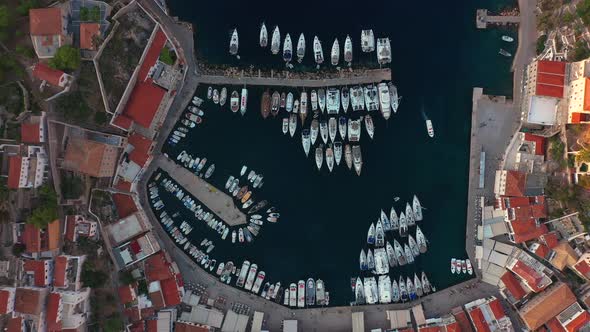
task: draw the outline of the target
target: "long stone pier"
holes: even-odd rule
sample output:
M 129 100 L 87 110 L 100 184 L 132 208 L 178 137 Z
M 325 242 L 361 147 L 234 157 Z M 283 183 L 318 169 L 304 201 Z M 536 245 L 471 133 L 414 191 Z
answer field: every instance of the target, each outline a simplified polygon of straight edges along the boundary
M 521 20 L 520 16 L 498 16 L 488 15 L 487 9 L 478 9 L 476 16 L 476 25 L 478 29 L 486 29 L 488 24 L 502 25 L 513 24 L 519 24 Z
M 233 199 L 222 191 L 218 189 L 185 168 L 178 165 L 161 154 L 152 162 L 165 171 L 180 185 L 208 208 L 226 223 L 231 226 L 241 225 L 247 223 L 246 215 L 235 206 Z
M 289 73 L 277 77 L 273 76 L 269 77 L 261 74 L 253 76 L 243 72 L 228 76 L 220 75 L 201 75 L 197 78 L 199 83 L 219 85 L 249 85 L 272 86 L 307 87 L 320 87 L 342 85 L 353 85 L 374 83 L 378 82 L 391 80 L 391 70 L 387 68 L 385 69 L 372 69 L 352 71 L 342 70 L 339 75 L 335 73 L 335 77 L 325 78 L 318 78 L 324 75 L 317 74 L 315 79 L 314 74 L 306 73 L 302 74 L 296 73 Z

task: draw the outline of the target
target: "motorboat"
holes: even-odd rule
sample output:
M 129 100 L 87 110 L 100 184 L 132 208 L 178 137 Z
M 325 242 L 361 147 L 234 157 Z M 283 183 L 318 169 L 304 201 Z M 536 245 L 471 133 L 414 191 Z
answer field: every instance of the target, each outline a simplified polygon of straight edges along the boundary
M 368 111 L 376 111 L 379 109 L 378 92 L 377 87 L 374 86 L 376 85 L 371 84 L 365 87 L 364 88 L 364 96 L 366 107 Z
M 278 114 L 279 110 L 280 99 L 280 95 L 278 91 L 274 91 L 272 95 L 271 104 L 271 113 L 274 117 L 275 116 Z
M 362 167 L 362 158 L 361 149 L 359 145 L 356 145 L 352 147 L 352 154 L 354 166 L 356 172 L 358 176 L 360 176 Z
M 351 39 L 349 35 L 348 34 L 345 41 L 344 50 L 344 61 L 350 64 L 352 62 L 353 56 L 353 48 Z
M 371 223 L 371 225 L 368 231 L 367 236 L 367 243 L 372 245 L 375 244 L 375 224 L 373 223 Z
M 318 104 L 320 109 L 322 113 L 325 111 L 326 103 L 326 97 L 325 90 L 320 88 L 318 91 Z
M 397 261 L 401 267 L 407 264 L 408 263 L 405 256 L 403 248 L 399 242 L 398 243 L 397 239 L 394 239 L 394 248 Z
M 310 130 L 306 128 L 302 130 L 302 143 L 304 151 L 307 157 L 309 154 L 311 144 L 310 139 Z
M 250 266 L 250 262 L 246 260 L 243 263 L 239 273 L 238 278 L 236 282 L 236 286 L 241 287 L 243 287 L 246 280 L 246 278 L 248 274 Z
M 289 289 L 289 306 L 292 307 L 296 307 L 297 305 L 297 284 L 293 283 L 291 283 Z
M 391 281 L 389 276 L 387 275 L 381 275 L 378 279 L 379 298 L 379 302 L 383 304 L 386 304 L 391 302 Z
M 219 104 L 219 91 L 215 88 L 213 91 L 213 95 L 212 100 L 213 100 L 214 104 Z
M 348 119 L 348 141 L 353 142 L 358 142 L 360 139 L 361 129 L 361 125 L 360 120 L 356 120 Z
M 317 111 L 318 107 L 318 98 L 316 90 L 312 90 L 311 93 L 311 108 L 313 112 Z
M 323 120 L 320 120 L 320 134 L 324 144 L 327 144 L 328 140 L 328 134 L 329 136 L 327 123 L 325 119 L 321 119 Z
M 385 65 L 391 63 L 392 58 L 391 57 L 391 49 L 390 42 L 389 38 L 381 38 L 377 39 L 377 55 L 378 63 L 381 65 Z
M 511 37 L 506 35 L 504 35 L 500 38 L 504 41 L 507 42 L 513 42 L 514 40 L 515 39 Z
M 342 150 L 343 150 L 341 142 L 334 142 L 334 152 L 336 165 L 340 165 L 342 157 Z
M 433 122 L 429 119 L 427 119 L 426 122 L 427 132 L 429 137 L 433 138 L 434 136 L 434 131 L 432 123 Z
M 330 172 L 332 172 L 334 164 L 334 153 L 330 143 L 327 145 L 325 156 L 326 154 L 326 163 Z
M 237 55 L 238 51 L 239 42 L 238 38 L 238 34 L 237 29 L 234 29 L 231 36 L 230 42 L 229 51 L 231 55 Z
M 316 146 L 315 157 L 316 165 L 319 171 L 321 169 L 323 162 L 323 147 L 321 143 L 317 148 Z
M 313 119 L 311 123 L 310 129 L 310 133 L 311 145 L 314 146 L 317 139 L 319 131 L 319 122 L 317 119 Z
M 374 34 L 372 29 L 368 29 L 370 30 L 362 30 L 361 35 L 361 45 L 362 51 L 366 53 L 371 52 L 375 50 L 375 41 Z
M 297 54 L 298 62 L 301 63 L 304 57 L 305 53 L 306 44 L 305 43 L 305 38 L 303 33 L 301 33 L 298 40 L 297 47 Z
M 283 118 L 282 123 L 282 130 L 283 134 L 287 134 L 287 133 L 289 130 L 289 118 Z
M 315 279 L 309 278 L 307 279 L 306 288 L 306 302 L 307 306 L 311 306 L 315 305 L 316 297 L 316 286 L 314 280 Z
M 326 103 L 327 113 L 330 114 L 336 114 L 339 112 L 340 106 L 340 91 L 336 88 L 330 88 L 327 90 Z
M 213 89 L 211 86 L 209 86 L 207 92 L 207 99 L 211 100 L 212 99 Z
M 366 130 L 370 138 L 373 139 L 374 135 L 374 124 L 372 118 L 370 114 L 368 114 L 364 116 L 364 119 Z
M 346 164 L 349 170 L 352 169 L 352 163 L 353 163 L 352 159 L 352 155 L 351 146 L 348 144 L 346 144 L 344 149 L 345 153 L 345 158 Z
M 224 106 L 227 100 L 227 88 L 225 87 L 224 86 L 221 90 L 219 102 L 220 106 Z
M 291 137 L 293 137 L 296 131 L 297 125 L 297 115 L 293 113 L 292 113 L 289 118 L 289 133 Z
M 388 88 L 390 96 L 390 105 L 393 112 L 396 113 L 398 109 L 400 97 L 398 96 L 397 87 L 390 82 L 388 84 Z
M 278 54 L 280 50 L 280 42 L 281 40 L 279 27 L 277 25 L 274 30 L 272 35 L 271 46 L 271 50 L 272 54 Z
M 400 275 L 399 280 L 400 299 L 403 302 L 407 301 L 409 299 L 408 292 L 405 281 L 404 282 L 402 275 L 401 277 Z
M 283 57 L 284 61 L 288 63 L 289 62 L 292 60 L 292 42 L 289 34 L 287 32 L 287 34 L 284 41 L 283 48 Z
M 501 48 L 499 51 L 499 54 L 505 57 L 511 57 L 512 55 L 511 53 Z
M 234 90 L 235 91 L 232 91 L 230 99 L 230 108 L 233 113 L 235 113 L 239 110 L 240 106 L 240 97 L 238 92 Z
M 299 113 L 300 102 L 299 99 L 295 99 L 293 107 L 293 113 Z
M 319 305 L 324 305 L 328 302 L 329 298 L 329 294 L 325 291 L 325 287 L 324 283 L 321 279 L 317 279 L 319 280 L 316 280 L 316 304 Z
M 302 124 L 303 125 L 307 116 L 308 104 L 307 92 L 303 91 L 301 94 L 300 99 L 300 116 Z
M 328 130 L 329 136 L 331 141 L 334 142 L 336 138 L 338 129 L 338 126 L 336 118 L 332 117 L 330 117 L 328 121 Z
M 286 104 L 286 111 L 290 113 L 293 111 L 294 97 L 293 93 L 291 92 L 290 91 L 287 95 Z
M 268 43 L 268 34 L 267 29 L 264 22 L 263 22 L 261 26 L 259 37 L 259 43 L 262 48 L 263 48 L 267 47 Z
M 456 261 L 458 261 L 454 258 L 452 258 L 451 261 L 451 273 L 456 273 Z
M 386 250 L 382 247 L 374 249 L 374 252 L 375 268 L 374 272 L 377 274 L 385 274 L 389 273 L 389 267 L 387 255 Z
M 305 283 L 303 280 L 299 280 L 297 286 L 297 307 L 301 308 L 305 307 Z
M 350 88 L 350 94 L 351 104 L 353 111 L 360 111 L 364 109 L 365 105 L 364 97 L 364 93 L 362 87 L 358 86 Z
M 324 60 L 322 46 L 320 41 L 316 35 L 314 38 L 313 50 L 314 48 L 314 57 L 315 61 L 318 65 L 322 64 Z
M 270 113 L 271 109 L 271 98 L 270 94 L 268 90 L 264 90 L 262 97 L 261 106 L 261 114 L 264 120 L 265 119 L 266 119 Z
M 282 92 L 280 96 L 280 108 L 285 109 L 286 107 L 286 93 L 284 92 Z
M 242 116 L 246 113 L 247 106 L 248 90 L 245 88 L 242 89 L 241 97 L 240 108 L 240 112 Z
M 331 53 L 331 64 L 334 66 L 338 65 L 340 54 L 340 48 L 339 43 L 337 38 L 336 37 L 332 46 Z
M 419 256 L 420 252 L 417 244 L 415 239 L 414 238 L 410 233 L 408 236 L 408 244 L 412 253 L 413 256 L 415 257 Z
M 473 270 L 472 265 L 469 259 L 468 258 L 465 260 L 466 264 L 466 269 L 468 274 L 471 275 L 473 274 Z
M 376 290 L 377 286 L 376 282 L 374 277 L 365 277 L 364 280 L 364 285 L 365 299 L 367 304 L 375 304 L 378 300 L 378 295 Z
M 379 97 L 381 112 L 385 120 L 389 119 L 391 114 L 390 95 L 389 90 L 387 84 L 383 83 L 379 83 L 378 86 Z
M 260 271 L 257 276 L 251 291 L 255 294 L 258 294 L 259 291 L 265 278 L 265 273 L 264 271 Z
M 350 101 L 349 89 L 347 87 L 343 87 L 341 91 L 341 100 L 343 111 L 346 113 L 349 107 Z
M 347 127 L 348 123 L 346 117 L 342 116 L 340 116 L 338 120 L 338 129 L 342 140 L 346 140 L 347 134 Z

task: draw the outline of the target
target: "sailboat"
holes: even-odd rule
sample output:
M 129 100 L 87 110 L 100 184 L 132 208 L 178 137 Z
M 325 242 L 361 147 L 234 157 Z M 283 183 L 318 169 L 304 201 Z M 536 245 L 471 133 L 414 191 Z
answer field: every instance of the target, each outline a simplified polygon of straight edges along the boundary
M 239 42 L 238 38 L 238 34 L 237 29 L 234 29 L 231 37 L 230 42 L 229 51 L 231 55 L 237 55 L 238 51 Z
M 338 65 L 340 53 L 340 48 L 339 43 L 337 39 L 335 39 L 331 51 L 331 64 L 334 66 Z
M 278 54 L 280 50 L 280 40 L 281 40 L 279 27 L 277 25 L 274 30 L 272 35 L 271 46 L 271 50 L 272 54 Z
M 307 157 L 309 153 L 311 144 L 310 139 L 310 130 L 307 128 L 306 128 L 302 130 L 302 143 L 304 151 Z
M 340 136 L 342 140 L 346 140 L 347 132 L 347 124 L 348 126 L 347 120 L 344 116 L 340 116 L 338 122 L 338 124 Z
M 352 169 L 352 155 L 351 146 L 348 144 L 346 144 L 344 149 L 345 151 L 345 159 L 347 166 L 349 170 Z
M 334 164 L 334 155 L 333 150 L 331 144 L 328 144 L 325 155 L 326 155 L 326 163 L 330 172 L 332 172 Z
M 306 47 L 304 34 L 302 33 L 301 33 L 298 40 L 297 47 L 297 54 L 298 62 L 301 63 L 304 57 L 305 53 L 305 47 Z
M 267 29 L 264 22 L 263 22 L 261 26 L 260 32 L 259 41 L 261 47 L 264 48 L 267 46 L 268 42 L 268 36 Z
M 336 118 L 332 117 L 330 117 L 328 121 L 328 130 L 330 139 L 333 143 L 335 141 L 338 129 L 337 125 L 337 121 Z
M 367 258 L 365 252 L 362 248 L 361 250 L 359 260 L 360 270 L 363 271 L 367 270 L 368 269 L 367 260 L 366 262 Z
M 416 239 L 420 254 L 421 253 L 425 253 L 427 250 L 427 241 L 424 235 L 419 226 L 417 226 L 416 229 Z
M 292 42 L 289 34 L 287 32 L 287 34 L 284 41 L 283 48 L 283 58 L 285 62 L 289 63 L 292 59 Z
M 314 57 L 315 61 L 318 65 L 322 64 L 324 60 L 322 47 L 320 42 L 317 36 L 315 36 L 314 39 Z
M 307 116 L 308 103 L 307 92 L 303 91 L 301 94 L 300 99 L 300 116 L 302 124 L 303 125 Z
M 345 113 L 346 113 L 349 107 L 350 101 L 349 90 L 347 87 L 343 87 L 341 91 L 341 99 L 342 107 Z
M 388 88 L 390 96 L 390 105 L 393 112 L 396 113 L 398 109 L 400 97 L 398 95 L 397 87 L 390 82 L 388 84 Z
M 311 93 L 311 108 L 313 112 L 317 111 L 318 107 L 318 99 L 317 92 L 314 90 L 312 90 Z
M 420 202 L 415 194 L 413 197 L 413 201 L 412 208 L 414 213 L 414 217 L 416 221 L 420 221 L 423 219 L 422 208 Z
M 296 131 L 297 125 L 297 115 L 293 113 L 291 113 L 289 119 L 289 133 L 291 137 L 293 137 Z
M 344 52 L 344 61 L 349 63 L 349 66 L 352 61 L 353 57 L 353 51 L 351 38 L 348 34 L 345 41 Z
M 391 206 L 390 215 L 391 230 L 398 230 L 399 228 L 399 222 L 397 214 L 393 206 L 392 208 Z
M 371 225 L 368 231 L 367 236 L 367 243 L 370 244 L 375 244 L 375 227 L 374 223 L 371 223 Z
M 386 240 L 386 250 L 389 266 L 392 268 L 396 266 L 397 266 L 397 261 L 394 248 L 393 247 L 388 240 L 387 242 Z
M 336 165 L 340 165 L 340 164 L 342 157 L 342 143 L 340 142 L 334 142 L 334 149 L 335 159 Z
M 321 143 L 317 148 L 316 146 L 315 157 L 316 165 L 319 171 L 321 169 L 323 162 L 323 147 Z
M 324 144 L 327 144 L 328 140 L 328 128 L 325 119 L 322 119 L 320 122 L 320 134 Z

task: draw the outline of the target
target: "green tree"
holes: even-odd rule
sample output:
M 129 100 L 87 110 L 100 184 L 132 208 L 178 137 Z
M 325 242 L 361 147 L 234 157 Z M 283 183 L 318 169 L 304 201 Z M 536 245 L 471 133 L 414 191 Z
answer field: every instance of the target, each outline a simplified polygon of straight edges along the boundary
M 85 287 L 96 288 L 102 287 L 105 283 L 108 278 L 108 275 L 102 271 L 96 269 L 94 265 L 88 260 L 84 262 L 82 269 L 81 278 L 82 283 Z
M 18 257 L 19 256 L 26 250 L 26 246 L 23 244 L 19 243 L 15 243 L 12 247 L 12 253 L 13 255 Z
M 562 22 L 566 24 L 568 24 L 574 21 L 575 17 L 572 13 L 568 12 L 565 12 L 562 17 Z
M 585 148 L 581 150 L 576 154 L 576 159 L 580 162 L 586 162 L 586 163 L 590 162 L 590 150 L 589 150 Z
M 90 15 L 90 20 L 94 22 L 99 22 L 100 20 L 100 8 L 97 6 L 93 6 L 90 10 L 89 17 Z
M 33 49 L 30 47 L 23 46 L 21 45 L 17 45 L 15 48 L 16 53 L 17 53 L 23 56 L 31 59 L 35 57 L 35 53 Z
M 581 18 L 585 25 L 590 25 L 590 0 L 583 0 L 578 3 L 576 7 L 576 11 L 577 15 Z
M 31 215 L 26 222 L 32 224 L 38 228 L 44 228 L 51 222 L 58 219 L 57 208 L 57 196 L 55 192 L 51 186 L 47 184 L 46 184 L 38 189 L 39 197 L 39 203 L 36 208 L 32 211 Z
M 64 45 L 59 48 L 56 53 L 54 57 L 49 61 L 49 65 L 55 69 L 66 70 L 75 70 L 80 67 L 81 58 L 79 49 L 69 45 Z
M 161 52 L 160 55 L 159 60 L 169 65 L 173 65 L 175 61 L 176 57 L 175 53 L 167 47 L 164 47 Z
M 13 15 L 11 15 L 9 7 L 5 5 L 0 5 L 0 41 L 3 41 L 7 39 L 10 33 L 12 27 L 14 23 L 14 20 Z
M 80 13 L 80 20 L 83 21 L 89 21 L 89 9 L 86 7 L 82 7 L 80 10 L 79 15 Z
M 99 125 L 104 125 L 107 123 L 108 119 L 106 113 L 106 112 L 101 111 L 97 111 L 94 115 L 94 122 Z
M 131 271 L 123 271 L 119 273 L 119 278 L 120 282 L 126 285 L 127 285 L 131 284 L 135 282 L 135 279 L 132 274 Z
M 590 57 L 590 50 L 583 40 L 581 39 L 574 44 L 574 48 L 571 54 L 570 59 L 572 61 L 580 61 L 589 57 Z
M 67 95 L 60 97 L 57 102 L 57 110 L 67 117 L 76 121 L 87 121 L 91 113 L 91 111 L 84 98 L 80 91 L 76 91 Z
M 21 0 L 20 4 L 17 8 L 17 13 L 21 15 L 22 16 L 28 16 L 30 9 L 36 8 L 40 7 L 40 3 L 39 0 Z
M 118 332 L 123 330 L 123 322 L 119 315 L 117 313 L 117 315 L 110 317 L 104 322 L 104 327 L 103 325 L 104 332 Z
M 536 44 L 536 53 L 537 55 L 541 54 L 544 50 L 545 48 L 545 44 L 548 38 L 549 37 L 545 34 L 538 37 Z

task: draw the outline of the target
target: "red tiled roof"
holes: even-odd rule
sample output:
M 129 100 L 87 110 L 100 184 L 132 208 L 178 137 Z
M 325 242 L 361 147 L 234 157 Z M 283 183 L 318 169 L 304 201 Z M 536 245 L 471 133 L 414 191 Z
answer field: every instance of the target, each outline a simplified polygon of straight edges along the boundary
M 565 77 L 565 70 L 566 66 L 564 62 L 542 60 L 538 62 L 536 84 L 536 95 L 560 98 L 563 97 Z
M 174 329 L 175 332 L 208 332 L 210 328 L 202 326 L 198 326 L 182 322 L 177 321 L 175 324 Z M 413 332 L 413 329 L 409 329 L 399 330 L 399 332 Z
M 471 324 L 470 324 L 466 314 L 465 311 L 461 310 L 460 311 L 452 313 L 460 327 L 460 331 L 467 332 L 473 332 L 473 329 Z
M 506 172 L 506 184 L 505 191 L 504 195 L 509 196 L 524 196 L 525 185 L 526 181 L 526 173 L 522 172 L 510 170 Z
M 547 233 L 540 236 L 540 239 L 546 244 L 549 249 L 553 249 L 554 248 L 559 244 L 559 240 L 557 234 L 557 232 L 553 231 L 548 233 Z
M 180 296 L 177 284 L 175 278 L 164 279 L 160 282 L 164 300 L 166 306 L 175 306 L 181 303 Z
M 129 159 L 131 160 L 140 166 L 143 167 L 149 158 L 148 152 L 153 142 L 143 136 L 136 133 L 131 134 L 128 139 L 128 144 L 132 145 L 134 148 L 129 155 Z
M 531 251 L 536 255 L 544 259 L 547 258 L 547 257 L 551 250 L 545 245 L 541 243 L 537 243 L 538 245 L 536 249 L 537 250 Z
M 119 296 L 121 304 L 125 304 L 133 302 L 136 299 L 135 294 L 131 285 L 130 285 L 119 286 L 118 291 Z
M 501 278 L 502 281 L 512 296 L 513 297 L 517 300 L 519 300 L 523 298 L 526 294 L 525 290 L 523 288 L 520 284 L 516 277 L 509 271 L 508 271 L 504 273 L 504 274 Z
M 29 12 L 30 34 L 33 35 L 58 35 L 62 33 L 62 18 L 61 9 L 57 7 L 47 8 L 30 9 Z
M 418 327 L 418 332 L 443 332 L 442 327 L 438 326 L 430 326 L 426 327 Z
M 149 292 L 149 296 L 151 301 L 154 308 L 158 310 L 165 307 L 165 302 L 161 291 L 155 291 L 150 293 Z
M 566 331 L 556 317 L 554 317 L 547 321 L 546 325 L 549 329 L 552 332 L 566 332 Z
M 563 98 L 564 88 L 563 86 L 557 86 L 541 84 L 537 84 L 535 94 L 541 96 L 560 98 Z
M 473 324 L 475 327 L 475 331 L 480 332 L 491 332 L 491 331 L 480 308 L 478 307 L 477 307 L 469 311 L 469 315 Z
M 490 304 L 488 304 L 492 311 L 494 315 L 496 320 L 498 320 L 506 316 L 506 314 L 501 304 L 500 300 L 496 298 L 496 299 L 493 300 L 488 303 Z
M 46 316 L 47 324 L 47 330 L 50 332 L 56 332 L 62 330 L 62 322 L 58 316 L 59 306 L 61 298 L 61 294 L 57 293 L 50 293 L 47 306 L 47 318 Z
M 26 143 L 40 143 L 40 124 L 38 123 L 22 123 L 21 126 L 21 142 Z
M 96 23 L 80 23 L 80 48 L 83 49 L 93 50 L 97 47 L 94 45 L 93 38 L 96 36 L 100 36 L 100 24 Z
M 50 67 L 45 64 L 40 62 L 35 65 L 33 71 L 33 76 L 40 80 L 46 81 L 50 84 L 55 86 L 59 86 L 61 78 L 65 74 L 64 72 Z
M 130 182 L 123 180 L 119 180 L 115 186 L 113 187 L 116 189 L 123 191 L 127 191 L 127 192 L 131 191 L 131 182 Z
M 0 290 L 0 315 L 8 313 L 9 304 L 8 301 L 10 297 L 10 292 L 6 290 Z
M 165 255 L 162 251 L 157 254 L 153 255 L 146 260 L 144 266 L 144 270 L 146 277 L 149 282 L 167 279 L 173 277 L 173 275 L 170 269 L 170 264 L 167 260 Z
M 112 195 L 113 200 L 116 207 L 119 218 L 124 218 L 138 211 L 137 207 L 130 195 L 116 193 Z
M 66 221 L 66 226 L 65 224 L 66 229 L 65 238 L 70 241 L 74 242 L 76 238 L 75 236 L 76 226 L 76 217 L 73 215 L 67 215 L 65 219 Z
M 154 315 L 156 311 L 155 308 L 151 307 L 147 308 L 144 308 L 142 309 L 140 315 L 141 313 L 141 318 L 144 319 L 150 317 Z
M 25 272 L 34 274 L 34 285 L 38 287 L 43 287 L 47 286 L 46 284 L 45 261 L 37 260 L 25 260 L 23 268 Z
M 120 114 L 113 119 L 113 124 L 122 128 L 129 130 L 131 127 L 133 120 L 123 114 Z
M 566 330 L 569 332 L 576 332 L 580 330 L 583 327 L 589 324 L 590 322 L 590 313 L 587 312 L 589 311 L 584 310 L 583 312 L 570 322 L 566 325 Z
M 556 61 L 545 60 L 542 60 L 538 61 L 538 72 L 549 73 L 561 75 L 565 75 L 566 66 L 566 62 Z
M 31 253 L 33 252 L 37 252 L 41 251 L 40 244 L 40 233 L 38 229 L 34 225 L 30 224 L 25 224 L 25 228 L 23 234 L 23 241 L 26 247 L 26 251 Z
M 67 269 L 68 261 L 67 257 L 63 256 L 59 256 L 55 258 L 54 277 L 54 286 L 57 287 L 66 287 L 66 273 Z
M 132 332 L 144 332 L 145 325 L 143 319 L 142 321 L 138 321 L 134 323 L 129 326 L 129 331 Z
M 161 51 L 167 40 L 165 34 L 159 29 L 156 33 L 153 41 L 148 50 L 138 73 L 138 80 L 131 94 L 123 112 L 126 116 L 130 118 L 135 122 L 144 127 L 149 128 L 156 112 L 166 92 L 164 89 L 153 84 L 151 79 L 147 78 L 150 68 L 155 64 L 159 57 Z
M 453 322 L 453 323 L 448 324 L 445 326 L 446 332 L 461 332 L 461 328 L 459 324 L 457 322 Z
M 40 289 L 20 288 L 16 288 L 15 295 L 15 305 L 14 310 L 19 313 L 34 315 L 38 315 L 42 312 L 41 306 L 41 302 L 42 298 Z
M 533 218 L 525 221 L 517 220 L 510 222 L 512 228 L 514 232 L 514 241 L 517 243 L 521 243 L 529 241 L 534 239 L 548 232 L 548 228 L 545 224 L 541 224 L 538 228 Z
M 590 265 L 584 260 L 582 260 L 580 261 L 574 265 L 574 267 L 579 273 L 583 275 L 588 279 L 590 279 Z
M 590 114 L 584 113 L 572 112 L 571 115 L 571 119 L 570 123 L 574 124 L 578 124 L 584 122 L 589 122 L 590 120 Z
M 156 319 L 146 320 L 147 325 L 146 328 L 146 332 L 158 332 L 157 324 L 158 320 Z
M 530 204 L 529 201 L 528 197 L 512 197 L 502 196 L 501 199 L 502 206 L 500 206 L 504 209 L 509 208 L 513 208 L 522 206 L 526 206 Z
M 10 156 L 9 159 L 9 165 L 8 180 L 7 185 L 9 189 L 18 189 L 19 187 L 20 178 L 21 172 L 21 166 L 22 158 L 19 156 Z
M 22 332 L 22 322 L 23 318 L 19 316 L 18 317 L 10 318 L 8 322 L 6 332 Z
M 537 81 L 538 85 L 540 83 L 550 85 L 563 86 L 565 82 L 565 77 L 561 75 L 559 75 L 544 73 L 539 72 L 537 75 Z
M 139 307 L 137 306 L 133 306 L 135 307 L 125 309 L 123 313 L 131 322 L 135 322 L 140 320 L 141 318 L 139 311 Z
M 545 138 L 540 136 L 534 135 L 529 133 L 525 133 L 525 140 L 535 142 L 535 154 L 538 155 L 544 155 L 545 149 Z
M 546 285 L 540 285 L 544 278 L 543 276 L 529 266 L 523 263 L 519 260 L 512 268 L 512 271 L 521 278 L 527 282 L 528 286 L 532 288 L 536 293 L 548 286 Z

